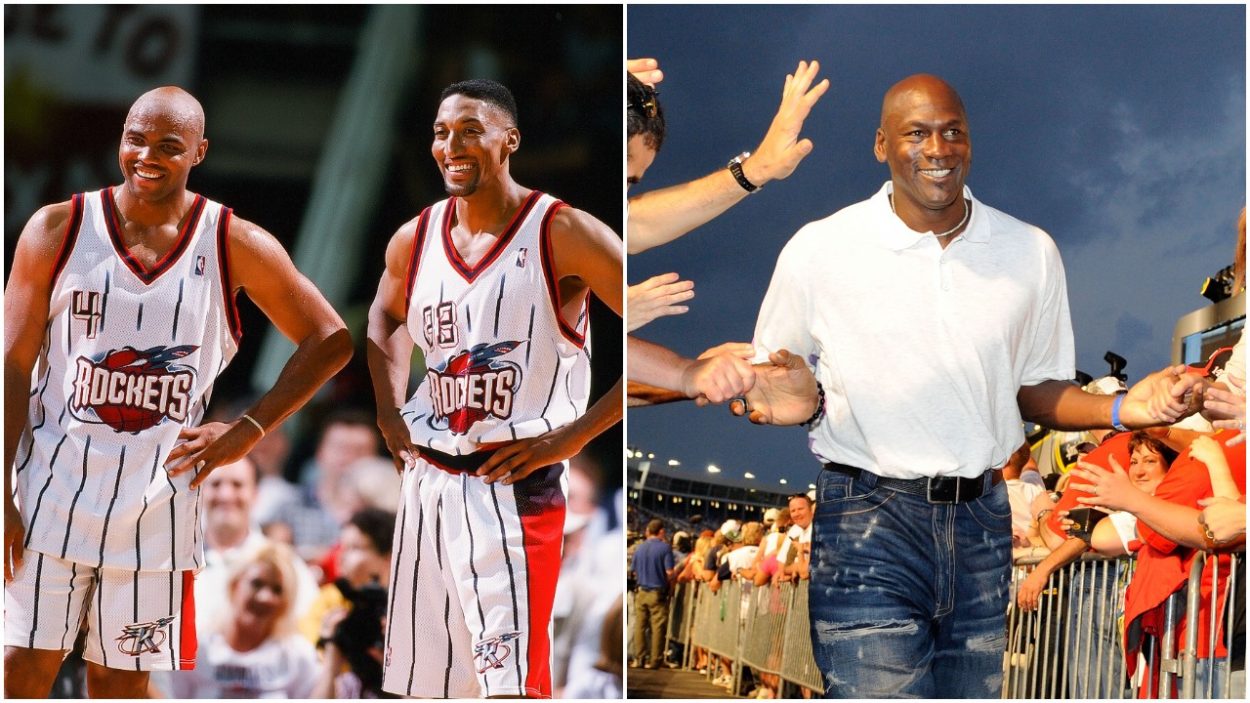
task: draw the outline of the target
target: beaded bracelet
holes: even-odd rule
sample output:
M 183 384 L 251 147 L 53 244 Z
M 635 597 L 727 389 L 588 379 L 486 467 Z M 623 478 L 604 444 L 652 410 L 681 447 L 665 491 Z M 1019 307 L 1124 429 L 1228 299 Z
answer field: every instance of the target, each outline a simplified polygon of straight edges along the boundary
M 818 403 L 817 407 L 810 418 L 800 424 L 802 428 L 811 430 L 815 425 L 825 415 L 825 409 L 826 393 L 818 379 L 816 382 L 818 394 Z

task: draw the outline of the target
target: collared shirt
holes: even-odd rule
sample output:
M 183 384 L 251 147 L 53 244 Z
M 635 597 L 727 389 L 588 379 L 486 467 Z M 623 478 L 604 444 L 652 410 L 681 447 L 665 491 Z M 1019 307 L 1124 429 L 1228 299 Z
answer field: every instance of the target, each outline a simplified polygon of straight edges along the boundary
M 812 366 L 826 393 L 826 416 L 811 431 L 811 450 L 821 459 L 856 466 L 879 475 L 907 479 L 928 476 L 977 476 L 990 468 L 1001 466 L 1024 439 L 1016 396 L 1022 386 L 1075 377 L 1075 355 L 1063 267 L 1056 246 L 1045 232 L 981 203 L 964 188 L 973 210 L 967 228 L 944 249 L 932 234 L 912 231 L 892 212 L 888 198 L 893 186 L 889 181 L 873 197 L 802 228 L 783 249 L 758 317 L 754 341 L 759 358 L 783 348 L 801 356 Z
M 672 551 L 667 542 L 661 539 L 653 538 L 648 538 L 643 544 L 639 545 L 633 557 L 632 568 L 636 576 L 639 587 L 649 589 L 663 589 L 667 587 L 668 581 L 667 571 L 674 568 L 674 561 Z

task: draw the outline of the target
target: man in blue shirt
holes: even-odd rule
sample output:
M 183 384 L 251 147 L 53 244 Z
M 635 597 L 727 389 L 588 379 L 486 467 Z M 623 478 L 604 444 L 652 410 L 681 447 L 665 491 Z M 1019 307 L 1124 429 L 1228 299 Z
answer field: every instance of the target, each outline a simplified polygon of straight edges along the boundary
M 647 540 L 635 550 L 631 568 L 635 575 L 638 588 L 635 598 L 635 639 L 639 652 L 636 665 L 658 670 L 662 662 L 668 615 L 668 588 L 675 566 L 673 553 L 666 539 L 666 531 L 662 519 L 652 519 L 645 529 Z M 646 637 L 646 627 L 650 623 L 650 641 Z

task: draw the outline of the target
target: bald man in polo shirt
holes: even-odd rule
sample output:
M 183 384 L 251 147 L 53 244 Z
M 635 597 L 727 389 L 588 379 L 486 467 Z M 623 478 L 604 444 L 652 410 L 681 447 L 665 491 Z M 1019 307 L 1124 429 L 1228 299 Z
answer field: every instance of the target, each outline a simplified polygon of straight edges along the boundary
M 777 366 L 758 366 L 756 387 L 747 396 L 753 422 L 807 425 L 812 449 L 825 466 L 819 479 L 811 565 L 810 611 L 814 650 L 830 697 L 999 697 L 1011 550 L 1011 509 L 1000 469 L 1023 440 L 1022 417 L 1056 429 L 1073 430 L 1117 425 L 1138 428 L 1175 421 L 1187 412 L 1175 367 L 1153 374 L 1120 398 L 1089 395 L 1074 385 L 1074 349 L 1062 261 L 1047 233 L 979 202 L 964 185 L 973 153 L 965 109 L 956 91 L 936 76 L 915 74 L 894 85 L 885 96 L 874 152 L 892 176 L 874 196 L 802 228 L 782 251 L 758 318 L 754 342 Z

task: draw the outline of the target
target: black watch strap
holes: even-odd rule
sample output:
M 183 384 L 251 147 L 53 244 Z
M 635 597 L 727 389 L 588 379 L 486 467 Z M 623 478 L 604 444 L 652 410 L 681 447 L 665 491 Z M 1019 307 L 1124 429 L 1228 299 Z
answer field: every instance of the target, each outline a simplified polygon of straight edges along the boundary
M 744 152 L 731 160 L 727 165 L 731 173 L 742 188 L 750 194 L 760 189 L 760 186 L 751 183 L 745 176 L 742 169 L 742 162 L 750 156 L 750 152 Z

